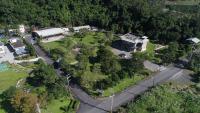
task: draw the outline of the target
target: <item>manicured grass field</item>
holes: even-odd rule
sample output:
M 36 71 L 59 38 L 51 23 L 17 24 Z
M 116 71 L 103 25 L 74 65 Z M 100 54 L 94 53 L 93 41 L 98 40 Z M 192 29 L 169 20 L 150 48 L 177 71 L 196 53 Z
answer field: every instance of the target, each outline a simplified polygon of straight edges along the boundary
M 113 88 L 109 88 L 105 90 L 104 91 L 104 92 L 102 96 L 106 97 L 112 95 L 112 93 L 116 93 L 121 91 L 128 87 L 137 83 L 145 77 L 141 75 L 142 76 L 137 75 L 139 76 L 135 76 L 132 78 L 126 78 L 120 81 L 117 85 L 112 87 Z
M 26 70 L 22 70 L 17 67 L 16 68 L 14 67 L 10 68 L 9 70 L 2 72 L 0 72 L 0 93 L 1 93 L 5 90 L 11 86 L 15 86 L 18 80 L 21 80 L 19 79 L 24 78 L 28 76 L 28 72 L 27 74 Z

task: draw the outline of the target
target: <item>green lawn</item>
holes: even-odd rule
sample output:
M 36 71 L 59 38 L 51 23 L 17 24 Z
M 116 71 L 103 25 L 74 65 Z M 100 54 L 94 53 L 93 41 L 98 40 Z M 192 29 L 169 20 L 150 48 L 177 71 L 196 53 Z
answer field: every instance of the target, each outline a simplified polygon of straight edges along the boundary
M 50 52 L 54 49 L 57 49 L 63 52 L 64 53 L 64 57 L 65 59 L 68 63 L 72 63 L 76 62 L 75 58 L 75 54 L 73 53 L 72 49 L 75 44 L 77 44 L 77 42 L 70 37 L 64 39 L 63 40 L 57 41 L 46 43 L 41 43 L 41 47 L 42 45 L 43 47 L 48 53 L 49 51 L 52 56 L 54 54 Z
M 113 88 L 109 88 L 105 90 L 104 91 L 104 92 L 102 96 L 106 96 L 105 97 L 112 95 L 112 91 L 115 93 L 119 92 L 123 90 L 128 87 L 137 83 L 141 80 L 144 79 L 144 76 L 140 75 L 141 76 L 137 75 L 139 76 L 135 76 L 132 78 L 126 78 L 120 81 L 117 85 L 112 87 Z
M 28 76 L 28 72 L 27 74 L 26 70 L 22 70 L 17 67 L 15 67 L 17 68 L 13 67 L 8 70 L 4 72 L 0 72 L 0 93 L 1 93 L 5 90 L 11 86 L 15 86 L 18 80 L 21 80 L 19 79 L 24 78 Z
M 63 113 L 65 112 L 61 110 L 60 107 L 69 106 L 70 102 L 70 99 L 66 98 L 62 99 L 60 99 L 51 101 L 51 103 L 48 103 L 48 105 L 46 109 L 42 109 L 42 113 Z M 74 112 L 70 112 L 68 113 L 72 113 Z
M 97 42 L 105 37 L 105 34 L 100 32 L 96 33 L 97 32 L 92 32 L 88 33 L 84 36 L 82 40 L 80 40 L 78 41 L 87 45 L 96 46 L 98 46 L 99 43 Z
M 51 52 L 53 49 L 57 49 L 63 52 L 64 53 L 64 57 L 65 59 L 68 63 L 72 63 L 76 62 L 76 58 L 75 60 L 76 55 L 74 51 L 73 52 L 73 47 L 79 43 L 81 43 L 89 46 L 92 47 L 96 48 L 97 45 L 98 47 L 98 40 L 105 37 L 103 36 L 106 34 L 102 33 L 98 33 L 90 32 L 91 33 L 86 33 L 83 38 L 80 38 L 75 35 L 70 37 L 66 37 L 65 39 L 58 41 L 51 42 L 47 43 L 41 43 L 41 45 L 48 53 L 49 51 L 52 56 L 54 54 Z

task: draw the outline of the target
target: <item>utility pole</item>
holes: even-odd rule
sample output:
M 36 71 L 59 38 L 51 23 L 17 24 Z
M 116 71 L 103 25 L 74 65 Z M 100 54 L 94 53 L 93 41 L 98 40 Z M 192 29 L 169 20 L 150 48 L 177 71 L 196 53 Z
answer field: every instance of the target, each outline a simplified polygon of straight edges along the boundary
M 68 88 L 71 80 L 70 79 L 71 77 L 68 73 L 67 78 L 67 82 Z
M 111 91 L 112 95 L 110 96 L 111 100 L 111 113 L 113 113 L 113 108 L 114 96 L 113 88 L 111 88 Z
M 69 91 L 70 91 L 70 87 L 69 87 L 71 79 L 69 78 L 71 78 L 70 74 L 67 74 L 67 86 Z M 69 93 L 70 95 L 71 98 L 71 93 Z

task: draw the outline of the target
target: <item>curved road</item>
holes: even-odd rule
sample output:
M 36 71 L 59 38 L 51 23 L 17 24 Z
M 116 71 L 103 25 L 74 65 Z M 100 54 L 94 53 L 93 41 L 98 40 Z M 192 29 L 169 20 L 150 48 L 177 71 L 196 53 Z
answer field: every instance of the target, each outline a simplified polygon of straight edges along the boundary
M 170 67 L 165 70 L 156 74 L 156 75 L 146 80 L 144 80 L 138 83 L 138 84 L 128 88 L 122 92 L 118 94 L 116 94 L 113 98 L 113 104 L 112 108 L 115 109 L 116 109 L 122 105 L 123 105 L 134 99 L 134 98 L 148 90 L 155 85 L 162 83 L 172 78 L 177 76 L 182 75 L 183 70 L 180 69 L 175 67 Z M 105 113 L 111 111 L 111 98 L 106 98 L 106 99 L 102 101 L 96 100 L 91 97 L 78 86 L 79 85 L 74 84 L 70 84 L 70 87 L 73 94 L 76 98 L 80 100 L 81 103 L 77 113 Z M 53 60 L 45 54 L 45 53 L 38 45 L 34 45 L 35 50 L 36 48 L 37 55 L 43 58 L 47 63 L 51 65 L 53 64 Z M 60 75 L 61 75 L 62 72 L 60 70 L 56 70 L 57 74 Z

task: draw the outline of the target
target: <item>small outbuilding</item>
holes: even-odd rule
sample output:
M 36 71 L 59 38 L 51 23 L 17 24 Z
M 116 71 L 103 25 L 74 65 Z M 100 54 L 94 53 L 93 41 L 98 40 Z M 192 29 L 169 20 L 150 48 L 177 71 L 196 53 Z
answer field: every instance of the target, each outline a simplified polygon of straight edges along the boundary
M 13 50 L 14 50 L 15 54 L 19 56 L 22 55 L 26 54 L 27 53 L 25 44 L 18 38 L 11 38 L 10 40 L 9 38 L 10 45 Z
M 74 32 L 76 33 L 80 32 L 80 30 L 84 29 L 88 29 L 86 30 L 91 31 L 91 26 L 87 25 L 83 26 L 81 26 L 73 27 Z
M 190 38 L 186 40 L 189 41 L 191 43 L 196 44 L 200 43 L 200 39 L 196 38 L 198 37 L 192 37 L 194 38 Z

